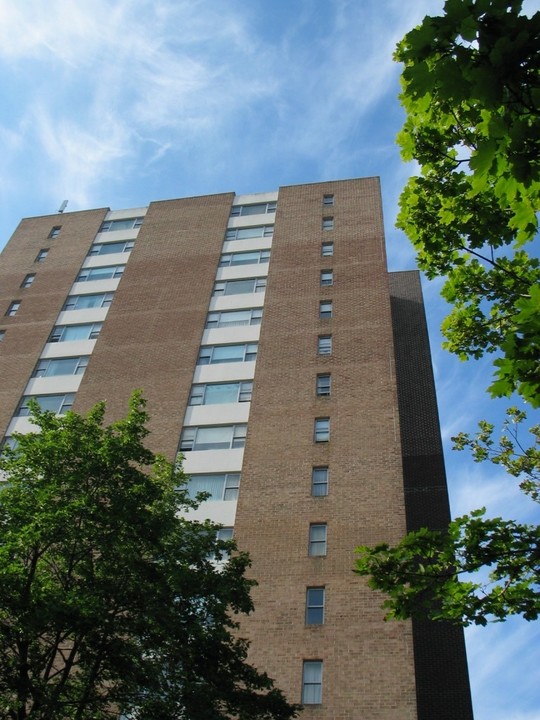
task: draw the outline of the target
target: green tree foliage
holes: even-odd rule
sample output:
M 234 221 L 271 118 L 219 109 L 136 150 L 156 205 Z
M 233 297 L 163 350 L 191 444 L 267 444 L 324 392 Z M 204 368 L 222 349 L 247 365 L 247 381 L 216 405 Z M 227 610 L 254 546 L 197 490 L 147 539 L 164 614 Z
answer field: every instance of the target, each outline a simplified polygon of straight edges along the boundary
M 0 459 L 0 471 L 6 481 L 0 489 L 0 717 L 12 720 L 100 720 L 117 717 L 120 711 L 133 720 L 179 719 L 216 720 L 233 717 L 239 720 L 285 720 L 296 716 L 296 708 L 288 704 L 269 678 L 246 663 L 247 643 L 238 636 L 235 614 L 251 612 L 250 581 L 243 576 L 250 562 L 245 554 L 235 552 L 233 543 L 216 540 L 216 525 L 185 520 L 178 513 L 196 505 L 187 497 L 183 472 L 144 447 L 147 417 L 140 394 L 134 395 L 126 418 L 105 427 L 103 404 L 98 405 L 85 417 L 70 412 L 61 418 L 33 407 L 33 420 L 41 432 L 17 436 L 18 447 L 5 449 Z
M 416 160 L 421 174 L 410 179 L 401 196 L 398 223 L 416 247 L 419 265 L 430 278 L 443 275 L 447 279 L 441 294 L 454 307 L 442 325 L 447 348 L 462 358 L 477 358 L 486 353 L 496 353 L 494 382 L 489 389 L 493 396 L 508 396 L 515 390 L 536 408 L 540 405 L 540 271 L 538 259 L 525 250 L 537 234 L 540 190 L 540 12 L 530 17 L 521 14 L 522 0 L 447 0 L 442 17 L 427 17 L 399 43 L 394 58 L 404 64 L 401 99 L 408 117 L 398 138 L 404 160 Z
M 484 625 L 490 620 L 504 620 L 508 615 L 517 614 L 528 620 L 536 620 L 540 613 L 540 526 L 522 524 L 500 518 L 489 519 L 484 517 L 484 510 L 478 510 L 452 521 L 445 531 L 424 529 L 410 533 L 394 548 L 381 544 L 372 548 L 365 546 L 359 547 L 356 571 L 361 575 L 370 576 L 369 585 L 388 594 L 383 606 L 388 610 L 387 618 L 427 617 L 434 620 L 448 620 L 461 625 L 477 624 Z M 530 428 L 531 442 L 522 442 L 519 433 L 520 424 L 526 420 L 526 414 L 513 408 L 508 413 L 501 437 L 494 441 L 494 426 L 482 421 L 475 437 L 462 433 L 454 439 L 456 450 L 470 449 L 476 462 L 489 461 L 506 469 L 509 474 L 519 479 L 521 488 L 536 502 L 540 502 L 540 425 Z

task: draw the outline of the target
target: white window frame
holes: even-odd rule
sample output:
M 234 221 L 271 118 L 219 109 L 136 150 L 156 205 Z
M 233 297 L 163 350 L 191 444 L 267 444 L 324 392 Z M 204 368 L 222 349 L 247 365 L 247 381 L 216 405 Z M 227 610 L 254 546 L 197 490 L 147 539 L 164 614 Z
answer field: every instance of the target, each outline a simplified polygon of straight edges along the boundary
M 323 625 L 325 621 L 325 587 L 323 586 L 306 587 L 305 625 Z M 315 598 L 316 592 L 322 593 L 322 599 Z
M 317 345 L 317 351 L 319 355 L 328 355 L 332 354 L 332 348 L 333 342 L 331 333 L 324 335 L 319 335 Z
M 208 329 L 254 325 L 261 325 L 263 309 L 262 307 L 260 308 L 251 308 L 238 310 L 222 311 L 213 311 L 208 314 L 205 326 Z M 235 314 L 244 314 L 248 316 L 245 321 L 242 320 L 227 322 L 226 318 Z
M 333 316 L 333 305 L 332 300 L 326 300 L 320 301 L 319 308 L 319 319 L 331 319 Z
M 200 451 L 221 450 L 243 448 L 245 444 L 247 429 L 247 424 L 241 424 L 212 426 L 188 427 L 183 429 L 180 442 L 180 452 Z M 225 443 L 223 442 L 213 444 L 221 447 L 207 447 L 210 443 L 202 443 L 196 439 L 205 431 L 216 429 L 226 430 L 230 430 L 230 438 L 228 441 L 228 447 L 222 447 Z M 202 444 L 206 447 L 199 447 L 197 446 Z
M 205 401 L 207 391 L 209 387 L 215 387 L 221 385 L 236 385 L 237 389 L 236 400 L 232 402 L 247 402 L 251 401 L 253 382 L 252 380 L 247 380 L 245 381 L 234 381 L 222 383 L 214 383 L 194 384 L 191 388 L 188 404 L 190 406 L 200 406 L 208 404 Z M 200 398 L 202 402 L 193 402 Z M 219 403 L 209 403 L 212 404 L 221 404 Z
M 62 309 L 64 311 L 70 311 L 80 309 L 88 309 L 108 307 L 111 305 L 114 296 L 114 292 L 107 292 L 103 293 L 93 293 L 81 295 L 70 295 L 66 300 Z M 101 302 L 99 302 L 94 305 L 78 307 L 78 300 L 81 298 L 95 298 L 101 298 Z
M 58 342 L 64 342 L 64 335 L 67 334 L 69 328 L 80 327 L 89 327 L 89 333 L 87 338 L 77 338 L 80 340 L 96 339 L 98 337 L 103 325 L 102 321 L 94 323 L 83 323 L 76 325 L 63 325 L 55 326 L 49 337 L 48 341 L 49 343 Z
M 240 344 L 228 345 L 214 345 L 202 346 L 199 352 L 199 356 L 197 361 L 197 365 L 204 365 L 221 364 L 231 362 L 251 362 L 256 360 L 258 348 L 258 343 L 238 343 Z M 217 360 L 213 359 L 217 348 L 221 348 L 224 347 L 243 347 L 243 357 L 238 359 Z M 202 361 L 208 358 L 208 361 Z
M 145 217 L 135 217 L 133 218 L 129 218 L 113 220 L 107 220 L 103 222 L 99 229 L 98 233 L 120 230 L 138 229 L 142 224 Z
M 324 257 L 329 257 L 333 256 L 334 252 L 334 243 L 332 242 L 323 242 L 321 245 L 321 256 Z
M 269 214 L 276 213 L 277 201 L 270 201 L 272 202 L 260 203 L 256 203 L 241 205 L 233 205 L 232 207 L 230 216 L 235 217 L 248 216 L 258 214 Z M 250 211 L 249 208 L 262 208 L 262 210 L 254 212 Z
M 318 705 L 322 704 L 322 690 L 323 668 L 323 660 L 303 660 L 302 687 L 302 705 Z M 310 677 L 308 682 L 308 670 L 310 676 L 312 673 L 316 679 L 314 682 Z
M 72 408 L 75 397 L 75 393 L 66 393 L 62 394 L 54 393 L 56 394 L 28 395 L 23 397 L 20 402 L 15 415 L 17 417 L 26 417 L 30 415 L 30 410 L 27 403 L 34 398 L 39 404 L 40 398 L 59 398 L 59 402 L 58 409 L 54 411 L 56 415 L 62 415 Z
M 245 278 L 215 282 L 212 294 L 213 297 L 220 296 L 228 296 L 240 294 L 246 294 L 263 292 L 266 290 L 267 278 Z M 236 287 L 246 287 L 247 289 L 236 290 Z M 251 281 L 251 290 L 246 284 Z
M 248 251 L 232 253 L 224 253 L 220 256 L 219 267 L 237 267 L 245 265 L 269 263 L 271 252 L 270 250 L 255 250 L 253 251 Z M 244 262 L 234 262 L 235 257 L 238 258 L 249 255 L 258 257 L 253 260 L 248 260 Z
M 83 375 L 89 362 L 90 356 L 76 356 L 74 357 L 62 358 L 40 359 L 37 364 L 31 377 L 57 377 L 63 375 Z M 68 360 L 71 361 L 75 360 L 76 362 L 73 371 L 68 373 L 49 373 L 48 370 L 56 363 L 60 364 Z
M 309 536 L 308 555 L 311 557 L 325 557 L 327 554 L 327 548 L 328 532 L 327 523 L 311 523 L 309 527 Z M 321 533 L 321 538 L 317 537 L 318 533 L 322 528 L 325 531 Z
M 273 237 L 274 227 L 273 225 L 263 225 L 259 226 L 255 226 L 235 228 L 230 228 L 226 230 L 225 241 L 243 240 L 266 237 L 270 238 Z M 250 231 L 257 231 L 252 234 L 245 234 Z
M 87 256 L 95 256 L 119 253 L 131 252 L 134 246 L 134 240 L 126 240 L 128 241 L 123 241 L 108 243 L 93 243 L 88 252 Z
M 38 263 L 43 262 L 46 258 L 48 254 L 50 249 L 48 248 L 42 248 L 38 253 L 34 261 L 34 262 Z
M 204 501 L 223 501 L 227 502 L 237 500 L 239 491 L 241 476 L 240 472 L 233 472 L 231 473 L 206 473 L 199 475 L 191 475 L 186 486 L 190 497 L 195 499 L 197 493 L 202 492 L 209 492 L 211 491 L 198 490 L 194 494 L 190 489 L 190 482 L 193 480 L 199 480 L 202 478 L 213 478 L 215 482 L 222 480 L 221 492 L 219 497 L 212 494 Z
M 13 300 L 6 311 L 5 314 L 6 317 L 15 317 L 20 308 L 22 301 L 20 300 Z
M 25 277 L 23 281 L 20 285 L 21 289 L 28 288 L 32 285 L 36 276 L 36 273 L 30 273 L 25 276 Z
M 334 217 L 332 216 L 327 216 L 322 218 L 322 230 L 325 231 L 329 231 L 334 229 Z
M 320 270 L 320 284 L 322 287 L 327 286 L 333 286 L 333 270 L 331 269 Z
M 322 417 L 320 418 L 316 418 L 314 422 L 314 442 L 319 443 L 324 442 L 328 442 L 330 439 L 330 417 Z
M 316 397 L 329 397 L 331 393 L 331 373 L 322 373 L 317 375 L 316 380 Z

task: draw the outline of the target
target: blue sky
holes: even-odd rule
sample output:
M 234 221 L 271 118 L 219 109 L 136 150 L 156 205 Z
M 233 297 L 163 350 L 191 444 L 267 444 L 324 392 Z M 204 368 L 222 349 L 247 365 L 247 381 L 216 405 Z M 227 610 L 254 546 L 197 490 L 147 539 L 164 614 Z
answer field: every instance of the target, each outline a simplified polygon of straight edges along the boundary
M 282 185 L 372 175 L 381 176 L 390 270 L 414 268 L 414 255 L 406 238 L 394 228 L 399 192 L 413 168 L 402 163 L 394 139 L 404 117 L 398 103 L 399 67 L 390 60 L 395 43 L 426 14 L 440 14 L 442 0 L 167 0 L 0 0 L 0 82 L 4 91 L 0 112 L 1 171 L 0 176 L 0 249 L 23 217 L 54 213 L 64 199 L 69 199 L 68 211 L 105 206 L 117 209 L 146 205 L 151 200 L 228 191 L 240 193 L 270 191 Z M 451 453 L 449 437 L 460 430 L 472 430 L 479 418 L 498 418 L 506 404 L 488 401 L 484 391 L 491 373 L 486 363 L 462 363 L 441 351 L 438 327 L 446 309 L 438 297 L 439 283 L 424 284 L 453 511 L 456 515 L 486 504 L 491 514 L 538 521 L 538 510 L 521 497 L 514 484 L 494 468 L 473 464 L 465 454 Z M 476 720 L 540 720 L 540 685 L 538 673 L 539 625 L 517 620 L 466 632 Z M 528 13 L 540 9 L 540 0 L 525 0 Z

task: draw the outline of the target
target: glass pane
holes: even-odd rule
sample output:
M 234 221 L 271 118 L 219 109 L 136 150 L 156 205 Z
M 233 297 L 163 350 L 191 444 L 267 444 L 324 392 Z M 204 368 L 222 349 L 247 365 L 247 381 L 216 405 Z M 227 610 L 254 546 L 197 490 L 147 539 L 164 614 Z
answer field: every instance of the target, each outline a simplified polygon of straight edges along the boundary
M 79 362 L 79 358 L 69 358 L 65 359 L 50 360 L 45 376 L 70 375 L 74 374 Z
M 62 338 L 65 341 L 70 341 L 88 339 L 88 338 L 93 327 L 93 325 L 88 324 L 86 325 L 81 325 L 69 326 L 65 327 Z
M 242 206 L 241 212 L 242 216 L 260 214 L 266 214 L 266 203 L 263 204 L 258 204 Z
M 231 326 L 237 325 L 235 326 L 245 325 L 249 324 L 250 320 L 250 313 L 249 309 L 244 311 L 240 311 L 226 312 L 222 313 L 220 318 L 219 325 L 220 327 Z
M 35 398 L 38 402 L 39 405 L 42 410 L 47 411 L 58 412 L 63 403 L 65 396 L 63 395 L 52 395 L 50 396 L 39 396 Z
M 226 383 L 222 384 L 211 384 L 207 385 L 206 390 L 204 404 L 209 404 L 232 403 L 237 401 L 239 389 L 239 383 Z
M 263 237 L 264 227 L 262 226 L 259 227 L 239 228 L 236 233 L 236 239 L 245 239 L 257 237 Z
M 101 268 L 95 268 L 91 269 L 87 277 L 92 280 L 107 279 L 112 278 L 115 272 L 116 268 L 114 267 L 105 267 Z
M 217 363 L 243 361 L 245 345 L 232 345 L 230 346 L 215 346 L 212 356 L 212 363 Z
M 229 449 L 231 444 L 233 428 L 229 426 L 217 427 L 199 428 L 197 431 L 196 437 L 194 445 L 194 450 L 216 449 Z
M 75 306 L 78 309 L 100 307 L 102 303 L 104 298 L 104 294 L 100 293 L 101 294 L 85 295 L 79 296 L 76 301 Z
M 226 286 L 224 295 L 232 295 L 237 294 L 250 293 L 254 291 L 255 282 L 252 278 L 247 280 L 229 281 Z
M 245 253 L 239 253 L 231 255 L 231 265 L 236 265 L 253 264 L 258 263 L 259 257 L 259 252 L 247 252 Z
M 117 243 L 108 243 L 101 245 L 98 255 L 110 254 L 123 252 L 125 244 L 124 242 L 119 242 Z
M 311 540 L 317 542 L 321 542 L 325 540 L 326 536 L 326 525 L 312 525 L 310 529 L 310 534 Z
M 207 492 L 211 493 L 211 497 L 206 500 L 221 500 L 223 495 L 223 489 L 225 481 L 225 475 L 202 475 L 200 476 L 192 476 L 189 481 L 187 486 L 189 497 L 195 498 L 198 492 Z

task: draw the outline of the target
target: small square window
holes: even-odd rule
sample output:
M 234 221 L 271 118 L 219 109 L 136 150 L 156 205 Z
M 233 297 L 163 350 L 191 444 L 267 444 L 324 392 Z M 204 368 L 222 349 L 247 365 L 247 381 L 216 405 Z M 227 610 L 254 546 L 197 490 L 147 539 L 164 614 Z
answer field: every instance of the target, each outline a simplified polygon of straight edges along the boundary
M 59 234 L 61 229 L 61 226 L 53 226 L 48 236 L 48 238 L 52 239 L 56 238 Z
M 313 587 L 307 588 L 306 597 L 306 608 L 305 621 L 306 625 L 319 625 L 324 624 L 325 587 Z
M 312 467 L 312 487 L 311 494 L 315 497 L 322 497 L 328 495 L 328 490 L 329 470 L 328 466 Z
M 319 660 L 307 660 L 303 662 L 302 700 L 302 704 L 307 705 L 318 705 L 322 703 L 322 678 L 323 662 Z
M 49 252 L 49 248 L 45 248 L 41 249 L 36 257 L 34 262 L 43 262 L 47 256 Z
M 311 524 L 309 528 L 309 547 L 308 554 L 311 556 L 326 556 L 327 552 L 327 527 L 326 523 L 319 523 L 315 524 Z
M 320 273 L 320 285 L 323 286 L 329 286 L 333 285 L 333 271 L 331 270 L 322 270 Z
M 323 242 L 321 246 L 321 256 L 324 257 L 328 257 L 333 256 L 334 248 L 334 243 L 332 242 Z
M 319 316 L 322 319 L 327 319 L 332 318 L 332 301 L 320 301 Z
M 322 229 L 325 231 L 333 230 L 334 228 L 334 218 L 332 217 L 323 217 L 322 222 Z
M 331 374 L 318 374 L 316 381 L 316 395 L 321 397 L 324 396 L 329 396 L 331 392 Z
M 27 288 L 31 286 L 35 278 L 35 274 L 27 274 L 22 282 L 20 287 L 23 288 Z
M 11 317 L 15 316 L 20 308 L 21 302 L 20 300 L 16 300 L 11 302 L 5 314 L 6 316 Z
M 318 343 L 317 348 L 318 354 L 323 355 L 332 354 L 332 335 L 319 335 L 318 338 Z
M 323 205 L 326 206 L 333 206 L 334 204 L 334 195 L 332 194 L 324 194 L 323 197 Z
M 330 418 L 316 418 L 314 425 L 314 442 L 328 442 L 330 438 Z

